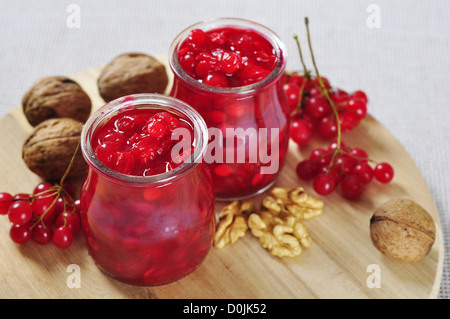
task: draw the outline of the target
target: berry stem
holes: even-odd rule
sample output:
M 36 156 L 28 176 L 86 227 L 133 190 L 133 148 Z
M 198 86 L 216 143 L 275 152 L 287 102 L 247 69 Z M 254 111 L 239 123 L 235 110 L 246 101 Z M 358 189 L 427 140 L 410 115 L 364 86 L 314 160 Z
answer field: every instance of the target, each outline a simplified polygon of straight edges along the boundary
M 309 26 L 309 21 L 308 17 L 305 17 L 305 22 L 307 34 L 309 48 L 310 50 L 312 61 L 316 74 L 316 76 L 318 80 L 321 87 L 323 93 L 325 97 L 328 101 L 331 106 L 334 115 L 336 119 L 337 131 L 337 139 L 336 143 L 337 143 L 336 151 L 339 152 L 341 149 L 341 128 L 339 116 L 337 109 L 337 107 L 330 97 L 328 91 L 328 90 L 325 86 L 323 81 L 319 73 L 318 68 L 315 61 L 311 40 Z
M 304 70 L 304 75 L 306 78 L 310 78 L 310 72 L 308 70 L 304 61 L 302 52 L 299 40 L 297 34 L 293 34 L 295 35 L 293 37 L 296 42 L 299 54 L 300 60 Z
M 74 153 L 66 170 L 64 174 L 60 180 L 60 185 L 61 189 L 64 187 L 62 186 L 64 181 L 68 175 L 69 172 L 72 167 L 77 154 L 80 147 L 81 139 L 82 138 L 80 138 L 77 143 Z

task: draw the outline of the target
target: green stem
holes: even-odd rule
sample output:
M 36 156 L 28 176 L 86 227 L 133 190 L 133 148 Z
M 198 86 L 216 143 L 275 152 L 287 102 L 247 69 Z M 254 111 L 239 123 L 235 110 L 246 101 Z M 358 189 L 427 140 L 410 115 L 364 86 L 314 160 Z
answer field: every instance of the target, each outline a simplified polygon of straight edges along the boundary
M 62 189 L 63 187 L 63 183 L 72 167 L 77 154 L 80 147 L 81 139 L 82 138 L 80 138 L 77 143 L 76 148 L 74 154 L 73 154 L 70 162 L 65 172 L 60 181 L 60 185 Z
M 313 65 L 316 73 L 316 76 L 318 80 L 321 87 L 322 91 L 332 108 L 332 110 L 336 119 L 337 131 L 337 146 L 336 150 L 338 153 L 341 149 L 341 129 L 339 115 L 337 109 L 337 107 L 330 97 L 327 88 L 326 88 L 322 79 L 320 76 L 315 60 L 312 47 L 310 34 L 309 27 L 309 21 L 307 17 L 305 19 L 305 23 L 307 32 L 308 42 L 312 60 Z
M 304 70 L 304 73 L 305 77 L 309 78 L 309 72 L 306 66 L 304 61 L 302 52 L 299 40 L 297 35 L 295 33 L 294 36 L 293 36 L 295 40 L 297 45 L 300 58 L 300 60 Z

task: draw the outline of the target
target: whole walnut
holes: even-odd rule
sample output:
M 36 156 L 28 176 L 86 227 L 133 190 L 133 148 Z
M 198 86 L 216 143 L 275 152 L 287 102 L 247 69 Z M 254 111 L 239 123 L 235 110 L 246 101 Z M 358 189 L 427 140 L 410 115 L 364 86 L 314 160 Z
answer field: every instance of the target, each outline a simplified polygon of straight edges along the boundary
M 32 85 L 25 94 L 22 99 L 22 105 L 24 113 L 27 119 L 32 126 L 36 126 L 43 121 L 50 118 L 61 118 L 66 117 L 74 119 L 84 123 L 90 115 L 92 107 L 92 103 L 90 98 L 80 85 L 73 80 L 64 76 L 52 76 L 42 78 Z
M 25 163 L 30 170 L 45 180 L 52 181 L 59 181 L 66 171 L 73 156 L 80 138 L 83 127 L 83 123 L 70 118 L 60 118 L 56 119 L 49 119 L 44 121 L 35 127 L 33 131 L 23 144 L 22 156 Z M 82 155 L 80 150 L 78 150 L 71 169 L 66 177 L 78 177 L 83 175 L 87 169 L 87 165 Z
M 415 262 L 420 260 L 428 254 L 435 240 L 436 232 L 434 221 L 427 211 L 414 201 L 407 199 L 394 199 L 388 201 L 377 208 L 374 213 L 370 221 L 370 233 L 372 241 L 376 248 L 385 255 L 395 260 L 407 262 Z
M 165 66 L 154 57 L 141 53 L 125 53 L 116 57 L 108 64 L 104 67 L 99 77 L 97 82 L 100 95 L 107 102 L 111 101 L 120 97 L 132 94 L 145 93 L 158 93 L 163 94 L 167 88 L 168 82 L 168 78 Z

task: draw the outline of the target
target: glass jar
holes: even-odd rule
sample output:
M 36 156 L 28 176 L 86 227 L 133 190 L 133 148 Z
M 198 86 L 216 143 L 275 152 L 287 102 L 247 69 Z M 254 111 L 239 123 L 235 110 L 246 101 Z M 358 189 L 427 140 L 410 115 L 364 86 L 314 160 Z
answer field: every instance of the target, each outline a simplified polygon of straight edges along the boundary
M 206 148 L 208 138 L 206 124 L 199 114 L 188 105 L 174 98 L 155 94 L 138 94 L 117 99 L 103 106 L 88 119 L 82 132 L 81 147 L 83 155 L 88 164 L 88 173 L 81 190 L 80 203 L 83 233 L 90 254 L 99 268 L 104 272 L 121 281 L 137 285 L 157 285 L 171 282 L 190 273 L 203 261 L 211 247 L 215 230 L 214 209 L 215 204 L 211 176 L 201 160 Z M 142 111 L 150 109 L 165 111 L 186 119 L 192 124 L 194 136 L 194 148 L 189 160 L 177 167 L 165 173 L 148 176 L 136 176 L 119 173 L 105 166 L 96 156 L 92 146 L 94 133 L 113 117 L 126 110 L 134 109 Z
M 240 19 L 222 18 L 198 23 L 182 31 L 175 39 L 170 47 L 169 56 L 170 66 L 174 74 L 174 80 L 170 95 L 186 102 L 200 113 L 208 126 L 210 142 L 205 160 L 213 178 L 216 199 L 228 200 L 245 198 L 262 192 L 270 187 L 274 182 L 284 164 L 288 148 L 289 134 L 289 113 L 286 98 L 282 89 L 281 78 L 285 70 L 287 54 L 284 44 L 272 31 L 261 25 L 250 21 Z M 236 28 L 253 31 L 262 36 L 271 44 L 277 60 L 272 70 L 263 79 L 247 85 L 231 87 L 218 87 L 199 82 L 184 70 L 178 58 L 179 49 L 192 31 L 199 29 L 209 33 L 222 28 Z

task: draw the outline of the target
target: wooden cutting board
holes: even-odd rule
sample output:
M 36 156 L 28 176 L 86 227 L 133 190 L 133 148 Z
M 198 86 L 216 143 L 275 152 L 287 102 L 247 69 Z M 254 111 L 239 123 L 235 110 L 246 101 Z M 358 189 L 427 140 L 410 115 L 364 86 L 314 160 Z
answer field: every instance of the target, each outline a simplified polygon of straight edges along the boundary
M 387 186 L 373 181 L 362 197 L 355 201 L 345 200 L 337 193 L 324 198 L 325 206 L 323 214 L 305 223 L 312 238 L 312 245 L 298 257 L 281 259 L 273 256 L 259 244 L 258 240 L 249 232 L 240 241 L 221 250 L 213 248 L 203 263 L 193 273 L 173 283 L 155 287 L 138 287 L 122 283 L 100 272 L 88 254 L 81 233 L 77 235 L 73 245 L 67 250 L 59 250 L 52 245 L 40 246 L 32 242 L 18 246 L 9 239 L 10 224 L 6 216 L 0 216 L 0 298 L 248 298 L 437 298 L 442 276 L 444 254 L 442 231 L 439 215 L 432 196 L 418 168 L 399 142 L 379 123 L 369 115 L 355 130 L 345 135 L 344 140 L 352 146 L 364 148 L 374 160 L 391 162 L 395 170 L 395 179 Z M 410 198 L 422 205 L 434 218 L 437 230 L 436 240 L 428 256 L 416 263 L 409 264 L 391 260 L 380 253 L 372 244 L 369 233 L 369 221 L 376 207 L 392 198 Z M 17 106 L 0 121 L 0 190 L 12 193 L 31 192 L 40 179 L 28 170 L 21 158 L 21 146 L 32 129 L 24 117 L 21 107 Z M 327 144 L 322 141 L 314 141 L 311 145 L 300 150 L 292 143 L 286 163 L 275 185 L 292 188 L 302 185 L 310 195 L 316 196 L 309 183 L 300 182 L 295 175 L 295 165 L 309 154 L 313 147 Z M 101 66 L 71 76 L 89 93 L 95 109 L 104 104 L 98 93 L 96 82 Z M 74 264 L 78 266 L 81 286 L 69 289 L 72 272 Z M 379 275 L 380 287 L 373 287 L 371 279 L 375 275 Z M 253 199 L 258 206 L 264 194 Z M 167 66 L 166 56 L 158 56 Z M 225 204 L 218 202 L 217 211 Z

